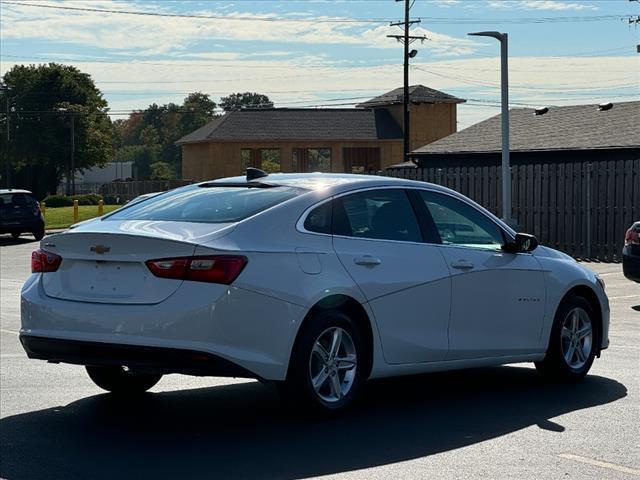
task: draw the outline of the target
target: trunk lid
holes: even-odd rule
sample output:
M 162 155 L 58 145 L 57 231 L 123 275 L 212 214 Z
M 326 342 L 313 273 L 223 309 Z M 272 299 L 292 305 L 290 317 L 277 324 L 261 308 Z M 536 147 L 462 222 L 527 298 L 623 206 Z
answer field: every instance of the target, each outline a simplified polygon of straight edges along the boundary
M 161 278 L 154 276 L 145 264 L 146 260 L 192 256 L 197 245 L 204 238 L 208 239 L 232 230 L 232 226 L 225 224 L 177 224 L 182 222 L 139 222 L 99 221 L 88 223 L 66 232 L 46 237 L 42 243 L 42 249 L 61 255 L 63 259 L 58 271 L 42 274 L 42 285 L 47 296 L 61 299 L 85 302 L 119 304 L 153 304 L 162 302 L 177 290 L 182 284 L 181 280 Z
M 15 193 L 13 194 L 4 194 L 0 195 L 0 221 L 3 223 L 9 223 L 13 222 L 17 223 L 21 220 L 32 219 L 39 215 L 39 209 L 37 201 L 30 194 L 20 193 Z

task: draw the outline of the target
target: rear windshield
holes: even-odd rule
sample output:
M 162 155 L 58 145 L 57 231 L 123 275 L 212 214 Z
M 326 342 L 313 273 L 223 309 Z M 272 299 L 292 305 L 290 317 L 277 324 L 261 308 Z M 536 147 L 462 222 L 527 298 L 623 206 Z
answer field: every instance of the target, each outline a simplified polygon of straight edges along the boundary
M 0 194 L 0 207 L 7 206 L 31 206 L 36 203 L 37 203 L 35 199 L 31 194 L 19 192 L 20 193 L 4 193 Z
M 209 223 L 230 223 L 242 220 L 303 193 L 302 189 L 282 186 L 266 188 L 253 188 L 229 186 L 210 186 L 206 187 L 190 186 L 165 193 L 146 199 L 117 211 L 105 219 L 112 220 L 132 220 L 175 221 Z

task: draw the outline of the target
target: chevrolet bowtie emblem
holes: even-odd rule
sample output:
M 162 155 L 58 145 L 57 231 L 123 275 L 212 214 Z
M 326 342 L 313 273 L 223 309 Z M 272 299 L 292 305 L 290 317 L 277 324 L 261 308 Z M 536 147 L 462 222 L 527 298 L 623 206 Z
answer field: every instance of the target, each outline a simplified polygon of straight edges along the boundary
M 90 249 L 91 252 L 94 252 L 98 254 L 102 254 L 106 253 L 110 251 L 110 247 L 102 245 L 97 245 L 95 246 L 91 246 Z

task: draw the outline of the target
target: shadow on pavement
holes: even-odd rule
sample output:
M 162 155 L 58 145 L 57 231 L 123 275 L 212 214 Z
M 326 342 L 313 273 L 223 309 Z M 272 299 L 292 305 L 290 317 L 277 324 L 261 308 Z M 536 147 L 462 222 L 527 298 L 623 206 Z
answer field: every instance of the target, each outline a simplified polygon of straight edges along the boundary
M 10 235 L 0 235 L 0 247 L 5 246 L 10 246 L 23 244 L 30 243 L 37 243 L 33 236 L 29 234 L 25 234 L 16 239 L 15 239 Z
M 300 478 L 335 473 L 393 463 L 455 449 L 504 435 L 533 425 L 562 434 L 564 427 L 548 419 L 570 412 L 616 401 L 626 395 L 625 386 L 611 379 L 591 375 L 577 385 L 545 385 L 531 368 L 500 367 L 443 374 L 433 374 L 374 382 L 366 386 L 362 403 L 346 414 L 335 418 L 313 419 L 293 415 L 281 408 L 273 388 L 255 382 L 208 388 L 149 394 L 132 402 L 107 395 L 92 396 L 67 405 L 8 417 L 0 421 L 0 477 L 10 480 L 33 478 L 227 478 Z

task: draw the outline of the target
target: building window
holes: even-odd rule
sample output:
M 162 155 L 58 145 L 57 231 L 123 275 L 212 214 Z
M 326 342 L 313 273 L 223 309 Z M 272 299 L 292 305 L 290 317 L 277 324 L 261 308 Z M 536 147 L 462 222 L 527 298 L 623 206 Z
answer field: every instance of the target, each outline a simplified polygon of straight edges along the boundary
M 292 151 L 293 156 L 292 161 L 292 168 L 294 172 L 331 172 L 331 148 L 294 148 Z
M 281 155 L 279 149 L 241 149 L 241 169 L 242 173 L 245 173 L 247 168 L 250 167 L 262 169 L 268 173 L 275 173 L 281 171 Z
M 260 152 L 261 169 L 268 173 L 276 173 L 281 172 L 281 155 L 279 149 L 261 149 Z
M 245 173 L 247 168 L 250 167 L 254 167 L 254 162 L 252 161 L 253 154 L 252 156 L 253 151 L 250 149 L 241 149 L 241 173 Z
M 345 147 L 343 150 L 343 155 L 345 170 L 348 173 L 361 173 L 376 172 L 381 169 L 381 155 L 379 147 Z

